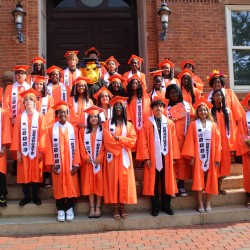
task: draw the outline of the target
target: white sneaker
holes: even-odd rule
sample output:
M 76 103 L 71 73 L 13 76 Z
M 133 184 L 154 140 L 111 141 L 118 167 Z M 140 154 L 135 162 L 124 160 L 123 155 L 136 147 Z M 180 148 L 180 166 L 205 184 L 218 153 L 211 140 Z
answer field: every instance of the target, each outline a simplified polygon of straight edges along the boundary
M 58 210 L 57 214 L 58 212 L 57 220 L 60 222 L 64 222 L 65 220 L 65 212 L 62 210 Z
M 182 197 L 187 197 L 188 195 L 185 189 L 184 188 L 180 188 L 179 191 L 179 195 Z
M 74 215 L 73 208 L 71 208 L 67 210 L 66 213 L 66 221 L 73 221 L 74 217 Z

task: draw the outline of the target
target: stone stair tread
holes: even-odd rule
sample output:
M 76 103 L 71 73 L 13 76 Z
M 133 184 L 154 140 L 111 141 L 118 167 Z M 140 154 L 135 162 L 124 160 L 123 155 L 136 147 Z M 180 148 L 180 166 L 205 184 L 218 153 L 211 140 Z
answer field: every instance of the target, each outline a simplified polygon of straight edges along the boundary
M 147 212 L 131 212 L 126 220 L 122 220 L 118 221 L 114 220 L 110 214 L 104 214 L 100 219 L 90 219 L 85 215 L 77 215 L 73 222 L 58 223 L 56 219 L 56 215 L 50 216 L 32 216 L 9 218 L 1 218 L 0 223 L 1 230 L 0 235 L 42 235 L 46 234 L 83 233 L 101 232 L 117 230 L 130 230 L 157 229 L 178 226 L 194 225 L 212 223 L 220 223 L 232 221 L 240 221 L 249 220 L 250 214 L 250 210 L 241 205 L 237 205 L 233 206 L 214 207 L 211 213 L 203 213 L 201 214 L 192 209 L 182 210 L 175 210 L 175 216 L 170 216 L 161 212 L 158 217 L 153 217 Z

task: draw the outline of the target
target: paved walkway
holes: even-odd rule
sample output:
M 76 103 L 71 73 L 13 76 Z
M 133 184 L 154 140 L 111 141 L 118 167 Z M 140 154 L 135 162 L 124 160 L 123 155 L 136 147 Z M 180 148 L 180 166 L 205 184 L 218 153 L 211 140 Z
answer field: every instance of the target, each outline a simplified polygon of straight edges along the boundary
M 204 225 L 190 226 L 156 230 L 117 231 L 111 232 L 87 234 L 63 235 L 32 236 L 20 237 L 0 237 L 0 249 L 9 249 L 14 250 L 21 249 L 25 250 L 36 249 L 44 249 L 48 250 L 63 249 L 63 250 L 76 249 L 86 250 L 91 249 L 167 249 L 175 250 L 179 249 L 183 250 L 194 249 L 211 249 L 222 250 L 226 249 L 230 250 L 233 249 L 250 250 L 250 221 L 243 223 L 227 223 Z

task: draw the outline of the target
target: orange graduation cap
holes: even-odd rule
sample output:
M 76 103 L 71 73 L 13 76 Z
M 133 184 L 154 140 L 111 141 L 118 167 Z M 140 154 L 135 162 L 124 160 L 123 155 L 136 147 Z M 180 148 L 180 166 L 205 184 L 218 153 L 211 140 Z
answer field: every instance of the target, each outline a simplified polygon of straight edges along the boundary
M 114 75 L 108 78 L 108 80 L 110 83 L 116 81 L 120 82 L 124 82 L 125 80 L 122 76 L 118 74 L 114 74 Z
M 78 76 L 80 77 L 78 77 L 73 81 L 73 85 L 79 83 L 83 83 L 81 82 L 85 83 L 89 83 L 90 81 L 90 79 L 86 77 Z
M 182 62 L 181 61 L 181 65 L 182 71 L 184 69 L 186 64 L 190 64 L 194 66 L 195 64 L 193 60 L 186 60 Z
M 105 111 L 104 110 L 104 109 L 101 108 L 97 106 L 94 105 L 82 111 L 90 115 L 94 115 L 99 114 Z
M 165 59 L 165 60 L 159 63 L 158 66 L 160 68 L 162 68 L 164 65 L 169 64 L 171 68 L 172 68 L 176 65 L 169 60 L 170 59 Z
M 105 62 L 105 66 L 107 67 L 108 62 L 112 60 L 113 61 L 116 63 L 116 67 L 119 67 L 120 64 L 119 63 L 113 56 L 110 56 Z
M 242 106 L 249 107 L 250 105 L 249 106 L 250 97 L 250 93 L 248 93 L 241 102 Z
M 35 57 L 30 61 L 32 64 L 39 63 L 44 64 L 46 61 L 42 58 L 38 56 L 36 57 Z
M 62 109 L 68 109 L 69 108 L 69 104 L 67 102 L 60 100 L 62 101 L 57 102 L 56 104 L 52 106 L 52 110 L 53 109 L 56 111 Z
M 168 107 L 169 101 L 169 99 L 166 99 L 159 96 L 154 96 L 153 101 L 159 100 L 163 102 L 166 106 L 167 107 Z
M 98 96 L 103 92 L 107 92 L 111 99 L 113 96 L 113 94 L 104 86 L 98 90 L 93 96 L 96 100 L 98 100 Z
M 192 78 L 193 77 L 193 73 L 189 70 L 186 68 L 184 69 L 179 73 L 177 77 L 180 79 L 181 79 L 183 75 L 188 75 Z
M 65 59 L 66 58 L 70 55 L 75 55 L 76 57 L 79 51 L 78 50 L 76 51 L 67 51 L 64 55 Z
M 15 73 L 17 71 L 22 71 L 27 72 L 27 69 L 30 67 L 27 65 L 16 65 L 14 68 Z
M 213 106 L 209 101 L 202 96 L 203 97 L 201 97 L 194 103 L 192 107 L 195 109 L 197 109 L 200 105 L 204 105 L 209 109 L 211 109 Z
M 88 55 L 93 53 L 96 54 L 99 58 L 100 54 L 99 52 L 95 47 L 91 47 L 91 48 L 86 51 L 85 50 L 85 55 L 90 56 Z
M 151 75 L 154 77 L 158 76 L 162 76 L 162 70 L 157 70 L 150 72 L 150 76 Z
M 32 77 L 34 77 L 34 82 L 37 83 L 43 83 L 47 81 L 48 77 L 46 76 L 45 76 L 36 75 Z
M 109 104 L 113 105 L 113 106 L 117 103 L 122 103 L 123 106 L 128 99 L 128 97 L 116 96 L 110 100 Z
M 25 98 L 27 96 L 33 96 L 36 101 L 38 95 L 39 97 L 40 95 L 40 93 L 35 90 L 36 89 L 30 88 L 26 90 L 21 92 L 21 93 L 18 94 L 23 98 Z
M 63 70 L 63 69 L 54 65 L 53 65 L 46 70 L 47 74 L 49 74 L 54 71 L 57 71 L 62 72 Z
M 128 64 L 132 63 L 131 62 L 131 60 L 136 59 L 138 62 L 140 67 L 143 61 L 143 58 L 140 57 L 133 54 L 132 54 L 129 60 L 128 59 Z

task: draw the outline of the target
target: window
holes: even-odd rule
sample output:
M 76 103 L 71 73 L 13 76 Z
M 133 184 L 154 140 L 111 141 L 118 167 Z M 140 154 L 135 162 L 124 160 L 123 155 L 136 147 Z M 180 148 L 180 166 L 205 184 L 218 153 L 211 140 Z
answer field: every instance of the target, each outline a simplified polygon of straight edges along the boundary
M 238 5 L 230 5 L 226 6 L 227 24 L 228 53 L 229 68 L 230 76 L 230 87 L 236 91 L 250 91 L 250 29 L 250 6 Z

